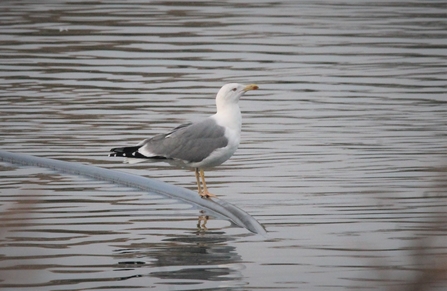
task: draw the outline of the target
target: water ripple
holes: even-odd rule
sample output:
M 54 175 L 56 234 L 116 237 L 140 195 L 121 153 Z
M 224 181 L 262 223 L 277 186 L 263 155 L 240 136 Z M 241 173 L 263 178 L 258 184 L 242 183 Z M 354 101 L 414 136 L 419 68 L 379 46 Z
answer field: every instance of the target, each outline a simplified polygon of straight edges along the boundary
M 243 114 L 242 144 L 234 157 L 218 169 L 209 172 L 208 182 L 216 193 L 254 215 L 270 231 L 270 239 L 260 240 L 218 219 L 208 222 L 209 232 L 196 230 L 198 212 L 179 202 L 104 183 L 34 168 L 17 168 L 0 163 L 0 184 L 3 230 L 1 234 L 0 286 L 4 289 L 29 290 L 131 289 L 186 290 L 310 289 L 315 290 L 406 287 L 435 260 L 445 260 L 444 226 L 438 222 L 445 218 L 445 157 L 447 122 L 447 77 L 446 7 L 442 1 L 377 1 L 369 3 L 350 1 L 164 2 L 131 1 L 120 3 L 64 1 L 52 6 L 24 1 L 2 3 L 0 51 L 1 149 L 118 169 L 194 189 L 193 173 L 161 164 L 128 166 L 106 157 L 109 148 L 131 143 L 167 130 L 187 120 L 198 120 L 214 112 L 214 94 L 226 82 L 257 83 L 262 89 L 244 97 L 240 103 Z

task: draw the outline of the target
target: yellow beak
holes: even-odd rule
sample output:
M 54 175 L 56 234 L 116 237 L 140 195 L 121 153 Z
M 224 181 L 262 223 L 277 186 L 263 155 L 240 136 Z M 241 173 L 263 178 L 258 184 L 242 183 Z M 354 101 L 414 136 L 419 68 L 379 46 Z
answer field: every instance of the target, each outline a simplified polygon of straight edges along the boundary
M 249 84 L 251 85 L 247 85 L 243 90 L 244 92 L 252 90 L 257 90 L 259 87 L 255 84 Z

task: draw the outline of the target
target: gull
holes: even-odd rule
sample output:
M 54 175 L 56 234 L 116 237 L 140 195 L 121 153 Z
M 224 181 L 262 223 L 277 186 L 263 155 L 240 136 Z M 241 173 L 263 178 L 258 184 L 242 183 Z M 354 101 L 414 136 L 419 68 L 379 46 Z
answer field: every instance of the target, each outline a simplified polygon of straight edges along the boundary
M 230 158 L 236 151 L 240 143 L 240 139 L 242 119 L 238 101 L 247 91 L 259 89 L 256 84 L 244 85 L 236 83 L 231 83 L 223 86 L 218 92 L 216 96 L 216 104 L 217 112 L 213 115 L 199 122 L 183 124 L 164 134 L 159 134 L 145 140 L 134 146 L 116 148 L 112 148 L 109 156 L 114 157 L 123 157 L 127 158 L 125 162 L 132 163 L 131 159 L 149 160 L 166 160 L 171 164 L 186 168 L 190 168 L 194 169 L 199 195 L 205 198 L 215 197 L 217 196 L 209 192 L 205 180 L 204 170 L 212 168 L 220 165 Z

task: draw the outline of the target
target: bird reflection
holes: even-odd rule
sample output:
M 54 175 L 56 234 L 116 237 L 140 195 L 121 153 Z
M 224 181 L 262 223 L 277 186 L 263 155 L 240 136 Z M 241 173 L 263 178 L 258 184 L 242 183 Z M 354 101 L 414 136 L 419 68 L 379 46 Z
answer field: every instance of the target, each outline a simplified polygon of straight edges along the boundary
M 207 221 L 208 223 L 209 217 L 208 215 L 200 215 L 198 218 L 198 220 L 197 227 L 199 231 L 206 231 L 209 229 L 206 226 Z
M 121 263 L 121 271 L 125 270 L 131 273 L 126 276 L 121 277 L 121 280 L 135 277 L 135 272 L 143 276 L 155 277 L 161 279 L 166 280 L 166 284 L 173 282 L 178 283 L 180 279 L 186 284 L 201 283 L 197 281 L 218 282 L 225 281 L 227 285 L 234 280 L 239 284 L 242 277 L 241 269 L 244 269 L 240 255 L 236 253 L 235 248 L 227 243 L 233 239 L 222 232 L 210 231 L 204 231 L 208 217 L 204 215 L 200 215 L 198 224 L 199 230 L 186 235 L 167 238 L 160 242 L 140 244 L 133 244 L 124 249 L 117 251 L 116 255 L 123 259 Z M 146 270 L 146 274 L 141 274 L 141 270 Z

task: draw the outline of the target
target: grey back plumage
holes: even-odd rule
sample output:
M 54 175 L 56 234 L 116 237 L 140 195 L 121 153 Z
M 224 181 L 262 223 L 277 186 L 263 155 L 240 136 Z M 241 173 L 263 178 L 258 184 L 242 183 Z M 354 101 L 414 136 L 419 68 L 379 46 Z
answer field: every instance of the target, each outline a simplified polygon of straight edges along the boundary
M 208 118 L 200 122 L 185 124 L 179 126 L 167 134 L 159 134 L 150 139 L 144 141 L 140 150 L 147 151 L 159 157 L 164 157 L 170 159 L 177 159 L 189 162 L 200 162 L 211 154 L 214 150 L 227 146 L 228 142 L 227 138 L 225 136 L 225 128 L 217 124 L 215 120 L 211 118 Z

